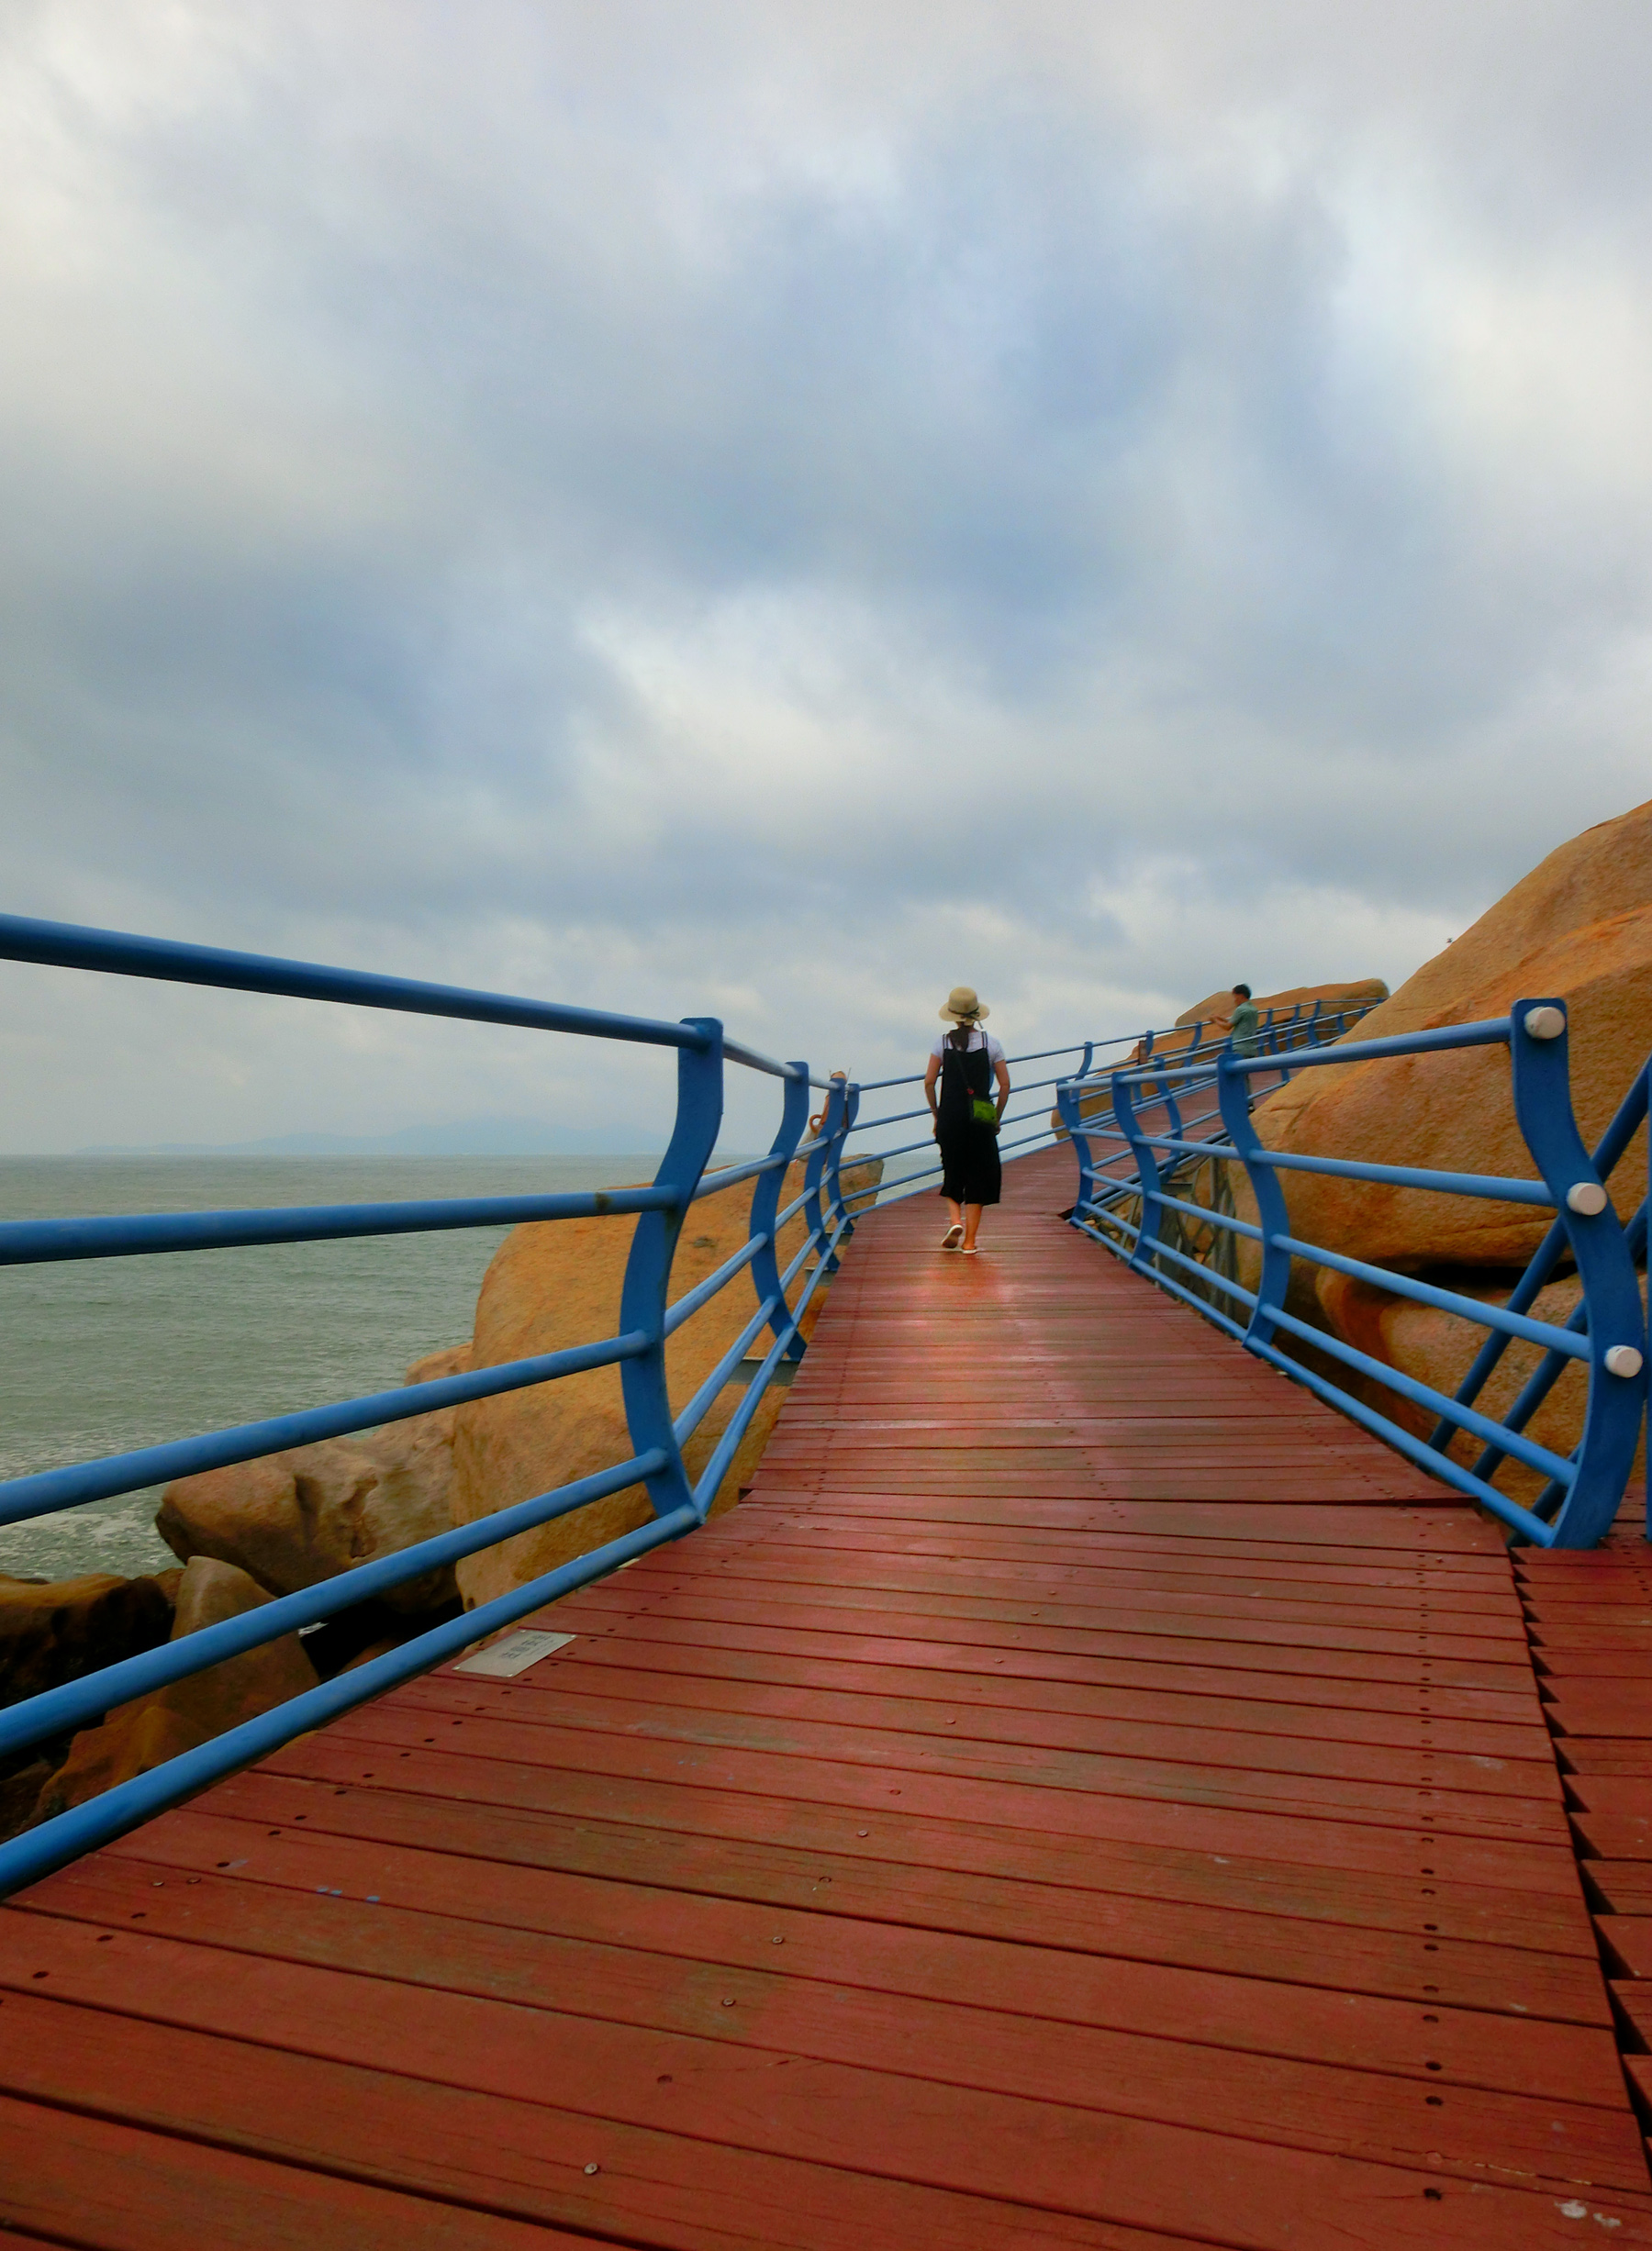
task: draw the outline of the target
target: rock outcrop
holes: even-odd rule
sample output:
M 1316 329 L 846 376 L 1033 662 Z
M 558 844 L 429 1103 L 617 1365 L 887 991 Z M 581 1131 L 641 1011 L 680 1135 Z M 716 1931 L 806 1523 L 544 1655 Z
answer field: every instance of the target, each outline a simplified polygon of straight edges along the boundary
M 109 1711 L 102 1724 L 76 1734 L 64 1765 L 45 1783 L 35 1818 L 47 1818 L 143 1773 L 318 1684 L 296 1634 L 288 1634 Z M 248 1574 L 228 1564 L 198 1555 L 185 1566 L 180 1584 L 172 1640 L 265 1605 L 272 1599 Z
M 175 1592 L 184 1574 L 176 1571 L 131 1578 L 95 1574 L 55 1582 L 0 1576 L 0 1704 L 17 1703 L 164 1643 L 172 1630 Z M 64 1755 L 61 1738 L 0 1757 L 0 1841 L 31 1820 L 36 1803 Z
M 158 1531 L 181 1561 L 207 1556 L 238 1566 L 271 1594 L 291 1593 L 451 1529 L 449 1504 L 455 1410 L 451 1409 L 389 1425 L 364 1436 L 321 1443 L 176 1481 L 166 1488 L 156 1520 Z M 456 1598 L 453 1574 L 444 1570 L 423 1575 L 383 1597 L 392 1608 L 407 1616 L 442 1608 Z M 424 1356 L 406 1371 L 408 1383 L 434 1380 L 470 1365 L 468 1343 Z
M 1334 1016 L 1339 1007 L 1355 1008 L 1381 1003 L 1389 997 L 1389 987 L 1382 979 L 1361 979 L 1297 986 L 1254 997 L 1254 1003 L 1265 1017 L 1269 1008 L 1282 1016 L 1300 1005 L 1308 1012 L 1317 999 L 1322 1004 L 1321 1015 Z M 1176 1026 L 1190 1028 L 1202 1022 L 1209 1033 L 1217 1017 L 1228 1017 L 1234 1004 L 1231 986 L 1211 994 L 1176 1019 Z
M 454 1522 L 466 1522 L 623 1461 L 631 1452 L 617 1368 L 603 1368 L 471 1404 L 458 1410 L 452 1499 Z M 591 1219 L 520 1226 L 500 1245 L 485 1279 L 478 1302 L 473 1365 L 480 1368 L 613 1335 L 618 1328 L 620 1287 L 635 1225 L 630 1219 Z M 466 1560 L 457 1567 L 461 1590 L 469 1607 L 527 1581 L 652 1519 L 646 1492 L 637 1485 Z M 681 1411 L 756 1309 L 750 1283 L 737 1278 L 678 1331 L 665 1349 L 673 1411 Z M 745 1242 L 753 1185 L 748 1181 L 697 1201 L 688 1214 L 673 1264 L 673 1297 L 681 1297 L 740 1249 Z M 717 1510 L 731 1506 L 758 1459 L 779 1407 L 778 1388 L 771 1387 L 746 1432 L 717 1498 Z M 684 1449 L 691 1476 L 699 1475 L 744 1392 L 726 1387 Z M 783 1228 L 779 1254 L 782 1269 L 805 1240 L 800 1214 Z M 782 1207 L 802 1190 L 802 1166 L 793 1166 L 781 1195 Z M 875 1167 L 843 1174 L 846 1193 L 876 1178 Z M 810 1328 L 822 1294 L 818 1290 L 804 1319 Z
M 1520 997 L 1556 997 L 1568 1005 L 1572 1099 L 1585 1143 L 1596 1143 L 1652 1045 L 1652 803 L 1565 843 L 1358 1026 L 1354 1040 L 1505 1015 Z M 1305 1071 L 1259 1103 L 1255 1122 L 1268 1148 L 1525 1179 L 1537 1176 L 1512 1110 L 1507 1051 L 1492 1046 Z M 1541 1209 L 1288 1172 L 1280 1178 L 1294 1233 L 1322 1246 L 1490 1299 L 1502 1300 L 1546 1231 L 1552 1215 Z M 1292 1310 L 1448 1396 L 1461 1381 L 1486 1332 L 1471 1323 L 1299 1261 L 1292 1276 Z M 1532 1426 L 1534 1435 L 1564 1456 L 1579 1437 L 1586 1379 L 1573 1369 L 1557 1385 Z M 1618 1213 L 1627 1220 L 1645 1189 L 1647 1158 L 1644 1126 L 1608 1182 Z M 1511 1346 L 1482 1399 L 1486 1412 L 1501 1415 L 1537 1360 L 1534 1347 Z M 1538 1316 L 1562 1322 L 1576 1302 L 1577 1282 L 1561 1276 L 1539 1299 Z M 1372 1381 L 1365 1393 L 1404 1424 L 1425 1432 L 1432 1419 Z M 1505 1490 L 1524 1499 L 1539 1480 L 1512 1466 L 1499 1478 Z M 1237 1215 L 1254 1220 L 1256 1207 L 1238 1168 L 1231 1168 Z M 1254 1285 L 1257 1258 L 1252 1244 L 1239 1245 L 1238 1276 Z M 1478 1449 L 1465 1439 L 1455 1449 L 1466 1460 Z
M 1348 1277 L 1325 1274 L 1319 1284 L 1319 1303 L 1329 1329 L 1345 1342 L 1450 1397 L 1462 1382 L 1487 1333 L 1476 1324 Z M 1578 1440 L 1587 1392 L 1587 1376 L 1580 1363 L 1570 1364 L 1526 1426 L 1529 1435 L 1564 1458 Z M 1500 1360 L 1476 1401 L 1481 1413 L 1501 1420 L 1543 1357 L 1540 1348 L 1514 1339 Z M 1359 1395 L 1422 1436 L 1434 1428 L 1434 1419 L 1372 1380 L 1360 1383 Z M 1552 1284 L 1540 1292 L 1531 1309 L 1535 1318 L 1564 1327 L 1580 1295 L 1575 1276 Z M 1523 1500 L 1531 1499 L 1544 1481 L 1512 1462 L 1496 1474 L 1500 1488 Z M 1457 1273 L 1446 1278 L 1465 1294 L 1496 1303 L 1508 1290 Z M 1479 1442 L 1460 1438 L 1452 1448 L 1456 1457 L 1470 1466 L 1480 1451 Z
M 1175 1019 L 1175 1026 L 1154 1035 L 1150 1060 L 1176 1061 L 1196 1045 L 1201 1050 L 1214 1047 L 1225 1036 L 1215 1019 L 1227 1016 L 1234 1004 L 1231 988 L 1212 994 Z M 1388 998 L 1389 986 L 1380 979 L 1334 981 L 1289 988 L 1274 994 L 1256 997 L 1256 1004 L 1265 1016 L 1269 1008 L 1283 1014 L 1301 1004 L 1310 1011 L 1316 998 L 1322 1003 L 1322 1015 L 1334 1017 L 1339 1008 L 1368 1008 Z M 1104 1083 L 1080 1098 L 1081 1118 L 1099 1117 L 1112 1123 L 1111 1096 Z M 1059 1135 L 1066 1133 L 1058 1110 L 1051 1110 L 1050 1128 Z M 1137 1043 L 1127 1060 L 1133 1067 L 1144 1060 L 1144 1043 Z M 1109 1068 L 1105 1055 L 1099 1067 Z
M 1652 1044 L 1652 803 L 1564 844 L 1356 1028 L 1356 1039 L 1504 1015 L 1520 997 L 1559 997 L 1568 1005 L 1572 1099 L 1586 1144 L 1595 1143 Z M 1305 1072 L 1262 1101 L 1256 1115 L 1259 1133 L 1270 1148 L 1528 1178 L 1535 1176 L 1510 1104 L 1508 1055 L 1498 1046 Z M 1549 1215 L 1533 1208 L 1294 1175 L 1285 1187 L 1295 1232 L 1323 1245 L 1411 1273 L 1441 1265 L 1502 1268 L 1524 1264 L 1546 1231 Z M 1623 1217 L 1634 1211 L 1647 1176 L 1644 1128 L 1609 1184 Z

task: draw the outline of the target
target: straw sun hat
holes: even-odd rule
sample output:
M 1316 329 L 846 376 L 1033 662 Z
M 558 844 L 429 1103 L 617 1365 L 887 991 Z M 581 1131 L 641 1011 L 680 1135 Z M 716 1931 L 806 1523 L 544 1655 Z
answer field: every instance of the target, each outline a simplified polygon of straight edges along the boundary
M 953 987 L 946 1003 L 939 1012 L 942 1020 L 960 1023 L 975 1023 L 986 1019 L 990 1012 L 987 1005 L 980 1002 L 974 989 L 964 986 Z

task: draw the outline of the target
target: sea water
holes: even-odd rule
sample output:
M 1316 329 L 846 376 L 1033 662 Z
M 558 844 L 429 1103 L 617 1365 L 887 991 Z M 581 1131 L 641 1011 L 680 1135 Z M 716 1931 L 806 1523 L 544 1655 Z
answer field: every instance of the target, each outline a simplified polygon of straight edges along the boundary
M 469 1338 L 479 1284 L 507 1229 L 493 1229 L 0 1267 L 0 1479 L 390 1388 L 418 1355 Z M 651 1177 L 657 1161 L 649 1157 L 376 1158 L 182 1157 L 0 1158 L 0 1220 L 563 1192 Z M 85 1571 L 147 1572 L 176 1562 L 152 1529 L 159 1491 L 155 1488 L 0 1529 L 0 1573 L 56 1578 Z

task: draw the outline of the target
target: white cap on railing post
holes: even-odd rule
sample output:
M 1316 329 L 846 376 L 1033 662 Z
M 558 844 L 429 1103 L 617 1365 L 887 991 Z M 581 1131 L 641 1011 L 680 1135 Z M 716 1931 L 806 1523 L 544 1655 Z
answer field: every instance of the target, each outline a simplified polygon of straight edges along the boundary
M 1566 1013 L 1561 1008 L 1545 1005 L 1527 1009 L 1522 1026 L 1529 1037 L 1538 1040 L 1549 1040 L 1560 1037 L 1567 1028 Z
M 1575 1213 L 1586 1216 L 1597 1216 L 1606 1209 L 1608 1199 L 1605 1188 L 1596 1181 L 1579 1181 L 1567 1191 L 1566 1200 L 1567 1208 Z
M 1608 1348 L 1604 1355 L 1604 1364 L 1608 1371 L 1615 1376 L 1630 1379 L 1639 1375 L 1643 1365 L 1643 1355 L 1638 1348 L 1633 1345 L 1620 1344 Z

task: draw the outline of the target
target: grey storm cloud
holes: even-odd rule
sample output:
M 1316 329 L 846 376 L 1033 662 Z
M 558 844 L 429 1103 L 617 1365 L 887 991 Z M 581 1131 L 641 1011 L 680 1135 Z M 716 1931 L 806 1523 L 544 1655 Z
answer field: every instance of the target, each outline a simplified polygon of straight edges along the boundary
M 0 28 L 0 630 L 5 897 L 11 908 L 675 1014 L 718 1011 L 763 1045 L 878 1073 L 910 1056 L 959 975 L 995 994 L 1019 1043 L 1127 1029 L 1225 981 L 1406 973 L 1557 841 L 1643 796 L 1652 605 L 1646 529 L 1652 474 L 1652 162 L 1634 93 L 1652 59 L 1652 21 L 1637 5 L 1436 11 L 1415 6 L 827 6 L 174 5 L 35 0 Z M 379 1128 L 470 1109 L 554 1104 L 577 1122 L 632 1096 L 632 1064 L 104 987 L 20 970 L 0 975 L 0 1016 L 25 1063 L 8 1146 L 76 1146 L 117 1112 L 153 1139 Z

